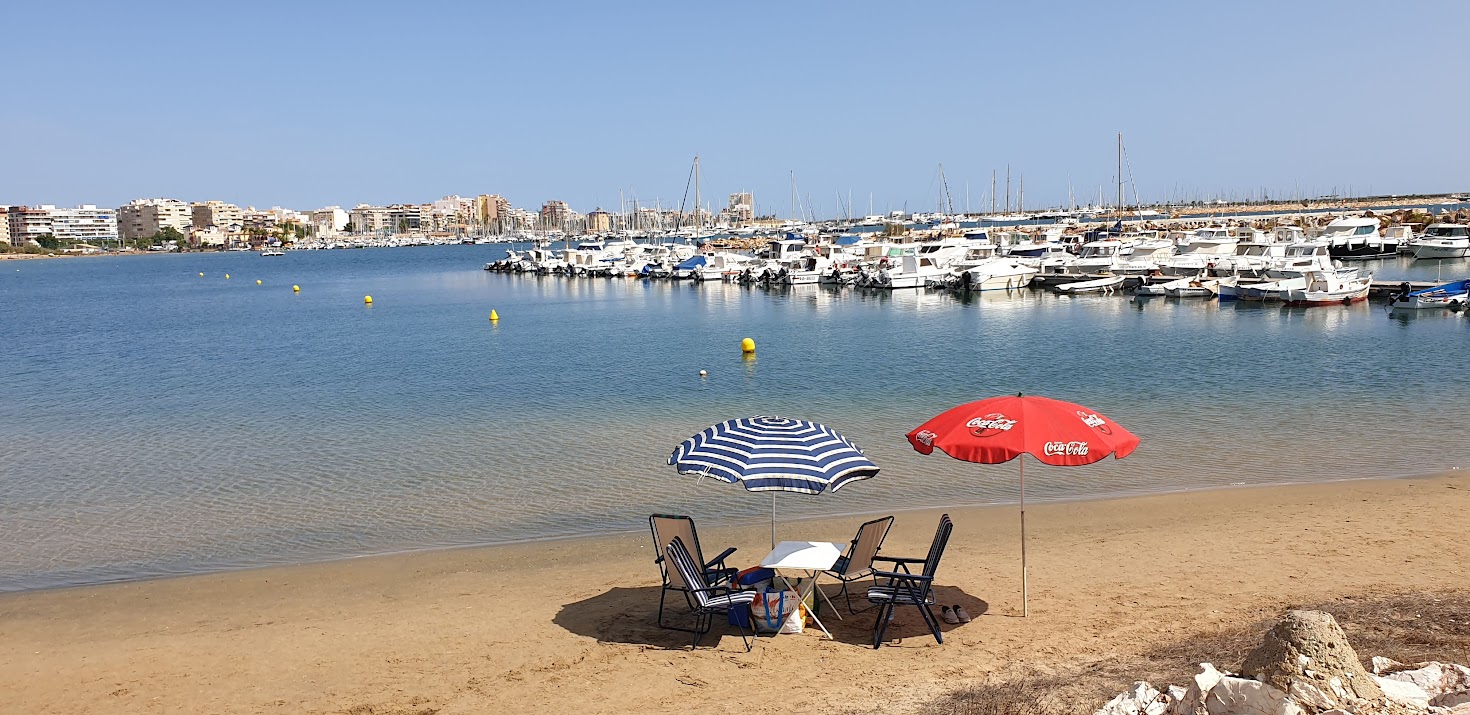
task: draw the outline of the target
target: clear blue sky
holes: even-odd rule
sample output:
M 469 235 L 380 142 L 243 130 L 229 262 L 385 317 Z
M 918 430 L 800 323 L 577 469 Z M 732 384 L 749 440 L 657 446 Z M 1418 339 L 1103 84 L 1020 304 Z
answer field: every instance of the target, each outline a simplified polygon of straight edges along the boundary
M 760 211 L 789 214 L 789 170 L 822 216 L 834 215 L 839 192 L 865 214 L 870 192 L 876 209 L 931 210 L 937 200 L 936 167 L 943 162 L 956 208 L 987 206 L 991 169 L 1025 172 L 1028 207 L 1066 202 L 1069 177 L 1081 200 L 1114 193 L 1115 133 L 1122 130 L 1136 190 L 1147 200 L 1271 191 L 1274 195 L 1470 190 L 1470 4 L 1463 0 L 1288 2 L 744 3 L 374 3 L 299 2 L 205 3 L 21 2 L 4 13 L 5 109 L 1 115 L 0 203 L 117 204 L 145 195 L 310 209 L 331 204 L 426 202 L 447 194 L 499 193 L 526 208 L 557 197 L 581 211 L 616 207 L 620 189 L 646 203 L 679 201 L 693 156 L 700 153 L 705 197 L 721 202 L 728 191 L 753 190 Z

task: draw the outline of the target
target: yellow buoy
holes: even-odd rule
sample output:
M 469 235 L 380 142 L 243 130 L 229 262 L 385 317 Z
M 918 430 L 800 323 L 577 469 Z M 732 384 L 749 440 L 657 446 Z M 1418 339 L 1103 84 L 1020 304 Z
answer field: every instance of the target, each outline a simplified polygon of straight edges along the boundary
M 364 297 L 364 303 L 368 305 L 370 305 L 373 303 L 373 299 L 371 295 L 368 295 Z
M 500 320 L 498 314 L 493 308 L 489 316 L 489 320 L 493 322 Z
M 299 285 L 293 285 L 292 288 L 293 292 L 295 292 L 299 293 L 300 289 Z
M 754 340 L 750 338 L 744 338 L 741 342 L 741 347 L 742 353 L 748 354 L 752 354 L 755 352 L 756 348 Z
M 230 276 L 227 272 L 224 276 L 225 279 L 230 279 Z
M 262 281 L 258 279 L 256 282 L 257 285 L 261 285 L 262 283 Z
M 204 277 L 204 273 L 202 272 L 198 273 L 199 277 Z

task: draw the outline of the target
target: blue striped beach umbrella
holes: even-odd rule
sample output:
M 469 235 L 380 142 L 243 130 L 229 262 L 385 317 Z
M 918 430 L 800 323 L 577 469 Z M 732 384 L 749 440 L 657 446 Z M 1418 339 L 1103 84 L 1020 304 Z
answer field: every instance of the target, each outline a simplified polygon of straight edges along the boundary
M 743 485 L 749 491 L 772 491 L 772 543 L 775 544 L 775 492 L 784 491 L 812 494 L 838 490 L 849 483 L 876 476 L 879 470 L 850 440 L 832 428 L 810 421 L 764 416 L 720 422 L 687 439 L 674 450 L 668 461 L 682 474 L 706 477 Z

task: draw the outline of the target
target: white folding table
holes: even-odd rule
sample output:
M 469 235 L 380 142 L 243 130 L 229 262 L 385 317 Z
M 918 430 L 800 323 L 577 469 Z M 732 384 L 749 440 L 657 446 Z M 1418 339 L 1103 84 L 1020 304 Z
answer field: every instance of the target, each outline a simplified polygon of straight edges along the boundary
M 760 567 L 771 568 L 786 588 L 796 591 L 802 603 L 816 591 L 827 602 L 833 613 L 837 613 L 837 609 L 826 595 L 816 589 L 817 579 L 822 572 L 831 569 L 847 544 L 830 542 L 782 541 L 761 560 Z M 806 577 L 797 579 L 802 588 L 792 588 L 783 572 L 800 572 Z M 814 613 L 810 615 L 829 640 L 833 637 Z

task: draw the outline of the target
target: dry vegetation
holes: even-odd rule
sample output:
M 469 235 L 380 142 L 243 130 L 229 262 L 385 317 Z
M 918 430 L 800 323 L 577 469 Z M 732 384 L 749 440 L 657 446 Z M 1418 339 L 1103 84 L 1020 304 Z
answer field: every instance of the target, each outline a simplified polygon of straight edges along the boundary
M 1274 622 L 1272 617 L 1198 635 L 1185 641 L 1157 645 L 1147 651 L 1049 673 L 971 685 L 948 694 L 925 707 L 924 715 L 1066 715 L 1093 713 L 1101 704 L 1139 679 L 1158 685 L 1187 684 L 1201 662 L 1212 662 L 1223 670 L 1236 670 Z M 1291 607 L 1327 611 L 1337 619 L 1365 665 L 1371 656 L 1385 656 L 1405 663 L 1432 660 L 1470 664 L 1470 590 L 1432 593 L 1406 593 L 1346 598 L 1327 603 L 1298 604 Z

